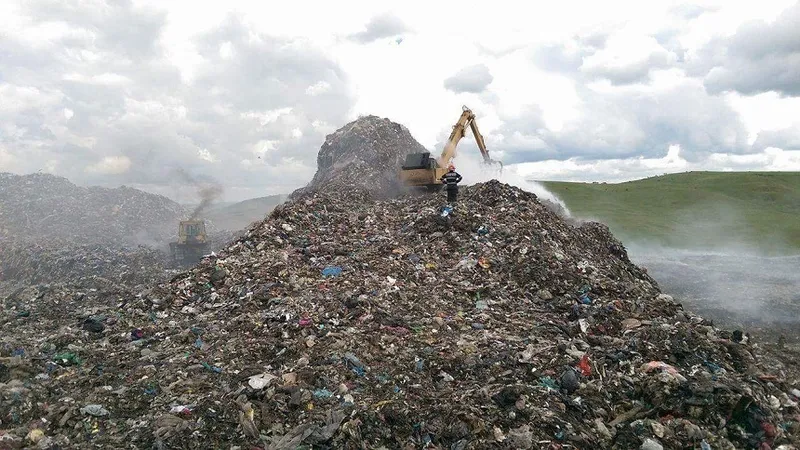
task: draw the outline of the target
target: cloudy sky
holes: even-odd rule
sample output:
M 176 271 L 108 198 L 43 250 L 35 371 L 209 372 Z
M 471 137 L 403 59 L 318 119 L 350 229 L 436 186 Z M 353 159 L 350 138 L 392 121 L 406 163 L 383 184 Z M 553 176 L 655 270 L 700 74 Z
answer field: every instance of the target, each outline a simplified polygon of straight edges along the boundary
M 191 201 L 175 173 L 180 170 L 199 179 L 215 179 L 224 185 L 227 201 L 289 191 L 305 184 L 314 175 L 316 152 L 327 134 L 360 115 L 375 114 L 405 124 L 422 144 L 437 153 L 465 103 L 475 111 L 493 156 L 523 175 L 538 179 L 615 181 L 686 170 L 800 170 L 800 3 L 793 1 L 730 2 L 626 1 L 589 2 L 315 1 L 272 2 L 241 0 L 215 2 L 144 0 L 3 0 L 0 4 L 0 172 L 51 172 L 82 184 L 129 185 Z M 472 141 L 462 141 L 459 159 L 478 156 Z

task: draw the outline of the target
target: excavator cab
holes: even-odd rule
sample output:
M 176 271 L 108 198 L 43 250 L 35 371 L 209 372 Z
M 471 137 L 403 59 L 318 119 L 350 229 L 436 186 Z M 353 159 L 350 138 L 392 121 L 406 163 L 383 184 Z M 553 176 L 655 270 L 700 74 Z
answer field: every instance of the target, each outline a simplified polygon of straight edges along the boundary
M 440 179 L 448 170 L 444 167 L 440 167 L 438 161 L 428 152 L 408 154 L 401 169 L 401 179 L 406 185 L 413 186 L 424 187 L 431 191 L 437 191 L 441 189 L 443 185 Z
M 423 153 L 415 153 L 406 155 L 405 161 L 402 167 L 403 170 L 428 169 L 436 168 L 436 162 L 434 158 L 433 159 L 428 151 Z

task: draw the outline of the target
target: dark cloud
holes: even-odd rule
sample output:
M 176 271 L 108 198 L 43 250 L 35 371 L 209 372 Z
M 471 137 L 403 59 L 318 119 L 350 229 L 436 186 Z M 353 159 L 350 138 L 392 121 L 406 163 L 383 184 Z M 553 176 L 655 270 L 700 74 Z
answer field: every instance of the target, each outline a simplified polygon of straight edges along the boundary
M 800 125 L 792 127 L 774 130 L 766 130 L 759 133 L 753 146 L 757 150 L 761 151 L 767 148 L 771 147 L 789 150 L 800 150 Z
M 384 13 L 373 17 L 366 25 L 364 30 L 349 36 L 352 40 L 361 43 L 369 43 L 380 39 L 389 38 L 395 38 L 409 31 L 404 22 L 394 15 L 390 13 Z
M 615 62 L 615 58 L 604 56 L 613 33 L 597 31 L 573 38 L 563 42 L 547 44 L 532 50 L 532 60 L 539 68 L 569 76 L 583 82 L 604 79 L 616 86 L 648 82 L 651 71 L 671 67 L 682 58 L 682 48 L 677 40 L 678 30 L 666 29 L 649 38 L 652 43 L 649 53 L 638 59 L 622 64 Z
M 65 44 L 81 47 L 85 47 L 88 39 L 99 49 L 114 53 L 117 59 L 123 57 L 137 63 L 155 56 L 161 51 L 157 43 L 166 20 L 166 13 L 147 9 L 135 6 L 131 0 L 118 0 L 87 2 L 79 0 L 30 0 L 23 3 L 26 13 L 41 23 L 54 22 L 64 23 L 76 30 L 84 30 L 90 34 L 74 35 L 64 40 Z
M 35 25 L 56 21 L 68 24 L 68 30 L 44 46 L 32 46 L 11 36 L 1 36 L 0 76 L 0 132 L 3 136 L 3 161 L 14 166 L 0 168 L 24 173 L 47 169 L 79 183 L 117 185 L 122 183 L 172 195 L 181 183 L 174 171 L 183 170 L 198 178 L 211 177 L 224 181 L 226 191 L 242 196 L 262 196 L 268 187 L 285 193 L 305 183 L 314 173 L 316 152 L 325 135 L 344 123 L 354 98 L 343 71 L 321 51 L 302 40 L 279 38 L 254 31 L 234 15 L 195 39 L 194 43 L 201 60 L 187 84 L 159 44 L 165 17 L 120 0 L 85 7 L 73 2 L 38 2 L 26 4 L 27 18 Z M 84 39 L 86 31 L 96 38 Z
M 712 93 L 734 91 L 747 95 L 751 95 L 773 91 L 785 96 L 800 96 L 800 24 L 800 1 L 792 7 L 782 12 L 774 22 L 755 21 L 744 24 L 730 37 L 714 39 L 709 44 L 694 55 L 689 70 L 696 75 L 705 75 L 705 87 Z
M 602 159 L 647 157 L 664 157 L 670 145 L 679 144 L 682 149 L 682 156 L 690 162 L 714 153 L 746 154 L 754 151 L 747 143 L 747 131 L 739 115 L 721 98 L 709 96 L 698 82 L 687 82 L 668 90 L 653 94 L 617 90 L 600 93 L 583 88 L 580 93 L 583 100 L 577 119 L 569 122 L 560 130 L 552 131 L 544 127 L 540 110 L 530 109 L 518 117 L 506 121 L 496 134 L 500 137 L 496 147 L 508 156 L 504 163 L 514 163 L 567 158 Z
M 478 64 L 462 68 L 458 72 L 444 80 L 443 86 L 447 89 L 457 93 L 480 93 L 486 90 L 493 80 L 493 77 L 490 72 L 488 67 L 484 64 Z
M 613 85 L 622 85 L 648 82 L 651 71 L 671 67 L 675 61 L 675 56 L 662 47 L 657 47 L 643 59 L 622 65 L 596 64 L 589 66 L 583 65 L 580 70 L 591 78 L 608 80 Z

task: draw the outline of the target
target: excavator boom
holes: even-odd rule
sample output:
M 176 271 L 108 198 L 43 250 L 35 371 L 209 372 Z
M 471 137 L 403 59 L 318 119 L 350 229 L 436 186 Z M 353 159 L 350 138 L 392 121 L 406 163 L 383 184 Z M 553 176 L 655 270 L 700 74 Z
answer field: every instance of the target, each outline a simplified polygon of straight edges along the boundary
M 447 167 L 452 159 L 455 155 L 455 150 L 459 141 L 466 135 L 466 127 L 470 128 L 486 164 L 499 163 L 490 158 L 484 139 L 478 128 L 475 114 L 468 107 L 462 106 L 463 112 L 453 129 L 446 145 L 439 159 L 439 163 L 440 167 Z
M 466 129 L 474 119 L 474 115 L 471 110 L 463 106 L 463 112 L 453 129 L 443 150 L 438 161 L 439 167 L 446 168 L 455 156 L 455 151 L 458 143 L 466 135 Z
M 434 190 L 441 187 L 440 177 L 447 171 L 447 167 L 455 156 L 458 143 L 466 134 L 466 129 L 470 128 L 486 164 L 500 164 L 502 170 L 502 162 L 491 160 L 482 135 L 478 129 L 474 113 L 468 108 L 464 106 L 460 117 L 455 125 L 441 154 L 438 159 L 433 159 L 429 152 L 408 154 L 400 172 L 400 178 L 407 186 L 419 186 Z

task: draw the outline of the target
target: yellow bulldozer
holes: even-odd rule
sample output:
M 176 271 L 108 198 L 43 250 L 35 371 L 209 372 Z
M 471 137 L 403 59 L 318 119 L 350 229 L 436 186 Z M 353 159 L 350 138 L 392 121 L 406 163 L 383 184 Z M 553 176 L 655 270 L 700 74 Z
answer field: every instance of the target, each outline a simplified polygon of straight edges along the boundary
M 428 188 L 428 190 L 435 191 L 441 189 L 442 185 L 441 177 L 448 171 L 448 167 L 455 155 L 457 143 L 466 135 L 466 128 L 470 128 L 486 164 L 498 164 L 502 171 L 502 163 L 491 159 L 482 136 L 478 129 L 475 114 L 466 106 L 462 106 L 462 113 L 455 126 L 439 158 L 433 158 L 429 152 L 415 153 L 408 154 L 401 168 L 399 176 L 401 181 L 407 186 Z
M 210 247 L 208 241 L 204 220 L 194 219 L 180 221 L 178 232 L 178 242 L 170 242 L 170 251 L 173 262 L 182 265 L 188 265 L 195 264 L 201 260 L 203 256 L 209 253 Z

